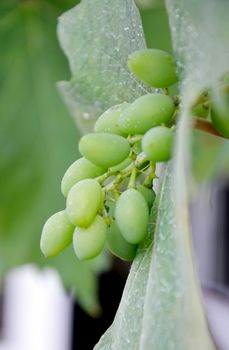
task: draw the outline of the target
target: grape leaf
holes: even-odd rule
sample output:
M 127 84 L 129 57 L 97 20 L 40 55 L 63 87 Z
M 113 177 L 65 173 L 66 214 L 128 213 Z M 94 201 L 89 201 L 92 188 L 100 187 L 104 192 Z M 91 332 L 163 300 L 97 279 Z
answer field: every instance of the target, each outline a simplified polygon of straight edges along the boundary
M 94 317 L 98 316 L 101 312 L 100 306 L 98 302 L 98 274 L 102 271 L 106 271 L 109 267 L 109 255 L 105 252 L 98 257 L 90 261 L 84 262 L 80 261 L 77 259 L 72 247 L 70 246 L 59 256 L 52 259 L 48 262 L 46 262 L 46 266 L 54 267 L 60 274 L 65 287 L 75 296 L 77 301 L 85 311 L 87 311 L 90 315 Z
M 141 247 L 133 264 L 126 284 L 120 305 L 112 325 L 94 348 L 96 350 L 120 349 L 124 350 L 135 349 L 141 350 L 152 349 L 169 349 L 183 350 L 204 349 L 209 350 L 214 348 L 209 335 L 201 304 L 199 292 L 195 279 L 190 251 L 190 245 L 187 226 L 182 227 L 186 230 L 181 232 L 177 225 L 176 210 L 176 202 L 174 194 L 174 168 L 171 162 L 165 171 L 157 201 L 154 206 L 149 229 L 150 235 L 154 234 L 154 245 L 152 239 L 145 242 L 146 246 Z M 187 210 L 183 207 L 183 215 L 180 219 L 187 225 Z
M 211 339 L 206 321 L 193 265 L 188 218 L 187 182 L 191 180 L 189 172 L 190 160 L 190 106 L 198 93 L 204 88 L 210 86 L 214 87 L 220 77 L 228 68 L 228 56 L 225 31 L 227 24 L 223 10 L 223 5 L 212 0 L 206 14 L 206 2 L 168 0 L 167 4 L 174 45 L 182 78 L 181 90 L 182 102 L 181 113 L 176 135 L 173 163 L 169 164 L 165 172 L 160 193 L 158 197 L 158 204 L 154 207 L 153 220 L 154 244 L 149 246 L 145 252 L 139 251 L 136 259 L 133 264 L 114 322 L 96 346 L 94 350 L 129 349 L 147 350 L 145 349 L 170 350 L 216 349 Z M 218 59 L 216 70 L 212 73 L 213 59 Z M 223 26 L 220 22 L 224 17 Z
M 56 267 L 62 276 L 68 288 L 73 289 L 79 302 L 90 312 L 94 313 L 98 310 L 97 291 L 97 273 L 92 265 L 79 262 L 74 256 L 71 248 L 61 256 L 54 259 L 44 259 L 39 248 L 39 243 L 42 226 L 49 215 L 63 208 L 65 203 L 60 191 L 60 182 L 65 170 L 79 155 L 77 150 L 78 132 L 59 96 L 55 86 L 57 80 L 68 74 L 67 64 L 58 46 L 56 35 L 56 19 L 59 13 L 54 7 L 44 1 L 40 2 L 23 2 L 14 0 L 9 2 L 3 1 L 0 5 L 0 33 L 1 55 L 0 78 L 1 83 L 0 106 L 1 123 L 0 134 L 0 275 L 17 265 L 34 262 L 40 265 Z M 104 269 L 104 263 L 99 270 Z
M 79 5 L 64 14 L 60 18 L 58 28 L 58 34 L 61 45 L 69 61 L 72 75 L 70 82 L 59 82 L 59 88 L 77 123 L 81 130 L 88 131 L 92 129 L 96 118 L 105 110 L 112 105 L 125 101 L 131 101 L 150 90 L 138 82 L 129 71 L 127 65 L 127 59 L 129 54 L 134 51 L 145 47 L 144 37 L 139 14 L 136 8 L 131 0 L 124 1 L 120 0 L 113 1 L 111 0 L 83 0 Z

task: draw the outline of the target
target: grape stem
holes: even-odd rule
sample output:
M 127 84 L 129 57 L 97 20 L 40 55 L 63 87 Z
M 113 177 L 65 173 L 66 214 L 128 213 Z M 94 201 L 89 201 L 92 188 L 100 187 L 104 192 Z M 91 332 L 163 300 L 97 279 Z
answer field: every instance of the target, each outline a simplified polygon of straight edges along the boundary
M 130 188 L 135 188 L 136 186 L 136 178 L 137 170 L 136 168 L 132 168 L 134 169 L 132 170 L 128 186 L 128 190 Z
M 143 151 L 142 153 L 140 153 L 137 157 L 136 161 L 134 162 L 134 166 L 138 168 L 138 167 L 142 166 L 140 165 L 142 164 L 148 160 L 145 154 L 144 153 Z
M 110 227 L 111 221 L 109 215 L 104 205 L 103 209 L 103 213 L 105 220 L 105 221 L 108 227 L 109 225 Z
M 162 88 L 164 95 L 169 95 L 169 89 L 168 88 L 164 88 L 163 90 Z
M 180 103 L 180 99 L 179 96 L 175 95 L 177 96 L 173 96 L 172 98 L 174 102 L 175 107 L 178 107 Z
M 105 192 L 116 191 L 118 191 L 118 187 L 121 183 L 126 177 L 130 176 L 130 175 L 132 171 L 132 169 L 127 172 L 123 174 L 120 174 L 112 181 L 103 188 Z
M 137 157 L 135 161 L 128 166 L 123 170 L 119 172 L 120 171 L 112 171 L 108 169 L 108 171 L 95 179 L 101 184 L 103 184 L 104 181 L 110 177 L 114 175 L 115 176 L 121 176 L 122 179 L 125 178 L 130 175 L 132 171 L 135 167 L 138 168 L 146 161 L 147 161 L 147 159 L 144 153 L 142 151 Z M 118 179 L 114 180 L 117 181 L 117 180 Z
M 108 178 L 114 175 L 117 175 L 117 170 L 115 171 L 108 170 L 108 171 L 95 179 L 101 184 Z
M 129 143 L 132 145 L 142 140 L 143 136 L 144 135 L 133 135 L 135 136 L 130 136 L 127 138 Z
M 142 184 L 147 187 L 151 187 L 152 185 L 153 180 L 157 178 L 158 178 L 155 172 L 156 171 L 156 167 L 155 163 L 152 163 L 151 166 L 151 171 L 147 176 L 145 179 L 144 183 Z
M 108 169 L 108 172 L 98 177 L 97 176 L 97 181 L 101 184 L 108 178 L 111 176 L 116 175 L 116 178 L 114 179 L 109 183 L 103 187 L 103 189 L 106 193 L 112 191 L 117 191 L 120 184 L 135 171 L 138 172 L 139 167 L 141 167 L 141 165 L 147 161 L 147 159 L 144 153 L 142 151 L 137 157 L 135 161 L 123 170 L 118 173 L 117 171 L 109 171 Z

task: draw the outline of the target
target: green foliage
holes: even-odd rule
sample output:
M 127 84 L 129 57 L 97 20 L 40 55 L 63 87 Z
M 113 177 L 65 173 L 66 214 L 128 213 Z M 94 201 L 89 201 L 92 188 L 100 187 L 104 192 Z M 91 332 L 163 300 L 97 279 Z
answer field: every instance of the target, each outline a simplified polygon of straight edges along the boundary
M 184 78 L 182 82 L 182 108 L 175 145 L 175 159 L 165 171 L 161 187 L 161 191 L 153 210 L 152 225 L 149 232 L 151 237 L 145 241 L 139 249 L 131 270 L 119 309 L 113 324 L 94 349 L 170 349 L 215 349 L 209 334 L 202 306 L 193 266 L 189 236 L 187 190 L 185 169 L 189 169 L 189 140 L 190 134 L 189 111 L 195 97 L 209 80 L 212 65 L 200 58 L 203 52 L 210 54 L 207 58 L 214 57 L 209 45 L 206 46 L 208 29 L 214 35 L 210 26 L 203 21 L 203 29 L 199 31 L 203 12 L 200 3 L 174 0 L 167 0 L 174 43 L 179 60 L 179 66 Z M 93 21 L 91 1 L 84 0 L 79 7 L 63 16 L 59 33 L 62 45 L 70 60 L 73 78 L 70 83 L 61 84 L 61 88 L 72 111 L 77 107 L 78 111 L 73 113 L 82 128 L 90 129 L 94 119 L 107 108 L 124 100 L 131 102 L 142 93 L 142 88 L 129 90 L 131 79 L 128 74 L 120 75 L 120 84 L 115 86 L 113 71 L 117 76 L 117 67 L 112 59 L 105 65 L 106 58 L 98 61 L 98 56 L 109 51 L 112 41 L 115 54 L 117 38 L 125 40 L 125 47 L 120 47 L 121 56 L 126 62 L 128 46 L 131 42 L 131 38 L 126 38 L 125 29 L 120 36 L 120 25 L 116 32 L 118 19 L 125 18 L 127 33 L 134 33 L 133 43 L 139 42 L 136 33 L 136 13 L 133 27 L 129 22 L 135 8 L 130 0 L 124 3 L 108 1 L 93 1 L 94 7 L 99 9 L 97 20 Z M 225 61 L 223 57 L 223 65 L 218 67 L 214 74 L 214 78 L 219 78 L 221 70 L 225 68 Z M 88 62 L 87 69 L 82 70 L 82 61 L 78 58 L 83 51 L 84 62 Z M 196 45 L 196 39 L 200 33 L 201 45 Z M 125 68 L 125 63 L 119 55 L 117 59 Z M 113 39 L 108 30 L 113 24 Z M 91 84 L 92 79 L 98 82 L 98 87 Z M 155 236 L 154 246 L 151 245 L 153 232 Z M 210 6 L 210 19 L 212 19 L 212 6 Z M 79 45 L 75 48 L 74 37 Z M 96 38 L 92 35 L 93 29 L 96 34 Z M 186 8 L 191 11 L 187 16 Z M 75 20 L 77 25 L 71 25 Z M 122 14 L 118 13 L 121 8 Z M 83 45 L 82 36 L 85 40 Z M 111 93 L 111 83 L 113 88 Z
M 147 93 L 147 88 L 136 81 L 129 71 L 127 64 L 128 55 L 134 51 L 145 48 L 144 36 L 139 15 L 137 10 L 132 1 L 115 0 L 115 5 L 113 0 L 96 1 L 94 0 L 83 0 L 79 6 L 77 6 L 60 17 L 58 29 L 58 34 L 62 48 L 69 60 L 72 75 L 70 82 L 63 82 L 59 83 L 59 88 L 64 96 L 65 100 L 80 128 L 84 131 L 89 131 L 93 129 L 96 118 L 108 108 L 124 101 L 130 102 L 141 95 Z
M 173 170 L 173 166 L 171 162 L 164 170 L 164 176 L 161 180 L 160 190 L 156 200 L 156 204 L 152 211 L 149 229 L 149 236 L 140 247 L 131 268 L 118 311 L 112 325 L 93 349 L 100 350 L 120 349 L 124 350 L 135 349 L 141 350 L 150 349 L 174 349 L 178 350 L 189 349 L 215 349 L 208 335 L 208 331 L 200 301 L 199 292 L 194 279 L 188 237 L 187 208 L 183 211 L 184 215 L 180 217 L 184 230 L 180 233 L 175 214 L 176 210 L 175 206 Z M 154 246 L 152 241 L 154 235 Z
M 217 91 L 217 98 L 213 101 L 213 105 L 211 111 L 211 116 L 212 122 L 216 129 L 217 130 L 218 130 L 221 135 L 228 139 L 229 139 L 229 94 L 228 90 L 226 93 L 221 87 L 221 91 Z
M 1 135 L 0 164 L 1 202 L 0 237 L 2 250 L 1 257 L 1 270 L 3 271 L 15 265 L 35 260 L 42 261 L 37 244 L 39 244 L 39 232 L 45 219 L 50 213 L 51 203 L 55 203 L 55 209 L 60 209 L 62 204 L 61 194 L 57 192 L 61 174 L 74 155 L 78 134 L 57 94 L 54 84 L 61 74 L 67 74 L 66 64 L 59 50 L 55 35 L 55 19 L 58 13 L 55 9 L 50 9 L 45 3 L 21 3 L 16 7 L 12 7 L 8 13 L 0 19 L 2 56 L 0 73 L 2 82 L 1 97 Z M 17 246 L 17 254 L 14 253 Z
M 79 302 L 91 313 L 98 313 L 96 274 L 107 266 L 106 256 L 84 264 L 75 258 L 72 247 L 50 261 L 45 261 L 39 251 L 39 234 L 42 224 L 50 213 L 50 208 L 61 210 L 63 199 L 57 190 L 63 172 L 76 156 L 76 140 L 78 135 L 55 91 L 54 84 L 57 79 L 62 79 L 68 72 L 56 42 L 54 29 L 56 18 L 64 4 L 58 0 L 42 1 L 2 1 L 0 6 L 0 40 L 2 51 L 0 74 L 2 85 L 1 99 L 0 164 L 1 199 L 0 228 L 0 259 L 1 273 L 16 265 L 28 262 L 36 262 L 41 265 L 55 266 L 61 274 L 66 286 L 75 291 Z M 189 238 L 187 190 L 185 169 L 189 168 L 189 136 L 190 132 L 189 113 L 190 107 L 200 91 L 218 80 L 228 67 L 227 37 L 226 2 L 217 3 L 213 0 L 203 1 L 167 0 L 174 45 L 183 79 L 181 86 L 182 106 L 175 146 L 175 159 L 164 172 L 160 193 L 154 208 L 148 237 L 139 249 L 130 274 L 118 312 L 113 324 L 95 349 L 168 349 L 213 349 L 206 324 L 193 269 Z M 127 57 L 134 51 L 146 48 L 138 12 L 132 1 L 92 0 L 83 0 L 81 4 L 61 17 L 58 29 L 61 44 L 69 60 L 72 76 L 70 81 L 58 84 L 64 98 L 81 130 L 92 130 L 96 118 L 109 107 L 124 101 L 130 102 L 152 90 L 137 82 L 127 68 Z M 208 154 L 205 173 L 217 163 L 225 171 L 229 171 L 224 160 L 228 160 L 228 142 L 214 142 L 214 152 Z M 204 158 L 207 146 L 199 134 L 202 146 L 198 154 Z M 158 31 L 154 30 L 151 37 L 160 45 Z M 143 16 L 145 29 L 150 27 L 146 12 Z M 151 31 L 147 30 L 147 42 L 150 43 Z M 196 172 L 202 176 L 198 161 Z M 69 8 L 72 2 L 68 0 L 65 4 Z M 166 23 L 164 12 L 160 9 L 163 18 Z M 152 246 L 153 233 L 156 243 Z
M 198 184 L 203 182 L 212 183 L 218 178 L 222 176 L 226 177 L 229 173 L 229 144 L 228 140 L 218 137 L 196 130 L 192 136 L 192 165 L 193 175 L 195 180 Z
M 140 7 L 140 12 L 142 20 L 143 29 L 144 29 L 146 43 L 148 48 L 157 48 L 171 53 L 173 52 L 172 48 L 171 35 L 168 20 L 168 16 L 164 4 L 164 0 L 158 0 L 153 1 L 149 0 L 156 5 L 145 9 Z
M 45 220 L 55 211 L 63 209 L 64 199 L 59 190 L 61 178 L 68 165 L 78 156 L 77 145 L 79 134 L 65 107 L 61 101 L 55 86 L 58 80 L 69 74 L 67 64 L 60 50 L 56 36 L 56 19 L 60 14 L 56 1 L 20 1 L 2 0 L 0 4 L 0 34 L 1 56 L 0 77 L 1 83 L 0 106 L 1 121 L 0 134 L 0 184 L 1 190 L 0 199 L 0 276 L 15 266 L 27 263 L 36 263 L 42 266 L 53 266 L 58 270 L 66 286 L 77 294 L 77 299 L 88 312 L 96 313 L 99 307 L 96 294 L 97 288 L 97 275 L 100 270 L 107 268 L 106 255 L 102 257 L 97 269 L 89 264 L 83 264 L 76 259 L 72 247 L 57 258 L 47 259 L 43 257 L 39 248 L 40 233 Z M 61 11 L 67 9 L 71 2 L 62 3 Z
M 101 271 L 105 271 L 108 267 L 109 258 L 106 253 L 102 255 L 98 258 L 94 259 L 89 262 L 82 262 L 78 259 L 77 259 L 72 246 L 65 250 L 62 254 L 57 257 L 53 258 L 49 260 L 48 265 L 57 269 L 61 275 L 63 283 L 68 290 L 76 296 L 77 300 L 81 305 L 89 314 L 93 316 L 97 316 L 101 312 L 99 303 L 98 302 L 98 275 Z

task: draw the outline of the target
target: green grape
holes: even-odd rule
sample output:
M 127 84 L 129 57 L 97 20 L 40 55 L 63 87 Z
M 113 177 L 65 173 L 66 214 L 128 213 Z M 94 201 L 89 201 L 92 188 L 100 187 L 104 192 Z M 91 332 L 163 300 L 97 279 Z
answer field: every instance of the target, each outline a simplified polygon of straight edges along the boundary
M 156 195 L 153 189 L 151 188 L 149 188 L 143 185 L 139 185 L 137 188 L 137 189 L 144 197 L 148 205 L 149 209 L 151 209 L 155 199 Z
M 193 116 L 203 118 L 207 118 L 209 114 L 209 108 L 207 107 L 202 103 L 201 103 L 199 104 L 198 104 L 192 107 L 191 111 Z
M 113 254 L 118 257 L 124 260 L 128 261 L 132 261 L 136 255 L 137 245 L 128 243 L 123 237 L 115 221 L 113 220 L 110 226 L 107 230 L 107 241 L 108 247 Z
M 154 93 L 142 96 L 137 99 L 127 108 L 122 112 L 119 121 L 120 128 L 127 134 L 133 134 L 131 135 L 139 134 L 143 134 L 150 129 L 155 126 L 169 123 L 174 113 L 175 107 L 173 100 L 168 96 L 160 94 Z
M 65 210 L 58 212 L 51 216 L 46 222 L 43 228 L 41 237 L 40 246 L 42 253 L 47 257 L 56 256 L 62 251 L 71 243 L 74 229 L 75 228 L 69 220 L 67 216 Z
M 94 258 L 102 251 L 106 241 L 106 232 L 107 228 L 106 224 L 104 220 L 101 216 L 97 215 L 89 227 L 85 228 L 76 227 L 73 238 L 73 245 L 76 256 L 81 260 L 85 260 Z
M 95 134 L 91 133 L 84 136 L 80 139 L 79 146 L 79 150 L 82 155 L 95 164 L 101 167 L 108 168 L 116 165 L 120 163 L 127 158 L 130 152 L 130 147 L 129 143 L 126 139 L 121 136 L 107 133 Z
M 97 177 L 101 175 L 105 172 L 105 170 L 101 168 L 90 162 L 90 161 L 83 157 L 77 160 L 68 168 L 63 177 L 61 184 L 61 190 L 64 196 L 66 197 L 69 191 L 73 185 L 82 180 L 88 178 L 93 178 Z
M 128 157 L 129 158 L 127 158 L 123 161 L 117 165 L 113 167 L 112 166 L 109 170 L 113 172 L 113 171 L 115 172 L 116 171 L 120 171 L 124 169 L 130 165 L 133 161 L 132 159 Z
M 129 103 L 125 102 L 124 103 L 117 105 L 113 106 L 103 113 L 96 121 L 94 129 L 96 133 L 109 133 L 124 136 L 124 134 L 120 128 L 118 124 L 118 120 L 120 116 L 121 112 L 129 106 Z
M 213 105 L 211 111 L 211 116 L 212 122 L 216 130 L 223 136 L 228 139 L 229 139 L 229 93 L 224 91 L 222 91 L 218 97 L 218 99 L 213 101 Z
M 121 233 L 126 241 L 132 244 L 138 244 L 143 240 L 147 233 L 149 217 L 149 212 L 148 205 L 145 199 L 140 192 L 135 189 L 131 188 L 121 194 L 117 202 L 115 210 L 115 216 L 116 222 L 119 228 Z
M 166 52 L 158 49 L 146 49 L 144 50 L 140 50 L 133 53 L 129 56 L 128 63 L 129 68 L 136 76 L 138 78 L 151 86 L 161 88 L 165 88 L 177 82 L 176 65 L 174 60 L 172 56 Z
M 144 136 L 142 140 L 142 147 L 143 151 L 149 160 L 150 160 L 156 163 L 157 162 L 161 162 L 169 160 L 171 157 L 173 141 L 174 136 L 172 130 L 166 127 L 162 126 L 158 126 L 158 127 L 153 128 L 147 132 Z
M 69 218 L 72 223 L 77 226 L 84 227 L 88 227 L 91 223 L 96 215 L 97 212 L 101 206 L 102 200 L 102 190 L 100 184 L 96 180 L 92 179 L 85 179 L 80 181 L 72 187 L 68 194 L 66 204 L 66 211 Z

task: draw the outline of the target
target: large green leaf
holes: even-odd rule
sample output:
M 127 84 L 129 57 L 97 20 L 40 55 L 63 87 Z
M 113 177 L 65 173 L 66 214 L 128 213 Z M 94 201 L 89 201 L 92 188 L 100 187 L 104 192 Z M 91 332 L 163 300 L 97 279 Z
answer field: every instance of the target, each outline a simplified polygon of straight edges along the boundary
M 56 37 L 56 19 L 59 14 L 58 10 L 45 1 L 22 1 L 1 1 L 0 8 L 0 36 L 1 54 L 0 77 L 1 84 L 0 105 L 0 188 L 0 274 L 17 265 L 34 262 L 44 266 L 50 265 L 56 267 L 61 274 L 67 286 L 75 291 L 79 302 L 90 312 L 95 312 L 98 308 L 96 292 L 97 286 L 97 272 L 92 265 L 79 262 L 74 256 L 71 248 L 58 258 L 47 260 L 42 256 L 39 247 L 39 243 L 42 226 L 50 214 L 63 208 L 65 203 L 60 191 L 60 181 L 65 170 L 79 155 L 77 148 L 79 134 L 65 107 L 61 101 L 56 88 L 56 81 L 68 74 L 68 69 L 64 57 L 59 49 Z
M 215 349 L 209 335 L 192 261 L 191 246 L 189 235 L 187 190 L 186 182 L 189 177 L 189 160 L 190 117 L 188 111 L 193 100 L 200 91 L 207 86 L 212 86 L 227 68 L 228 56 L 225 52 L 225 35 L 219 22 L 221 10 L 217 13 L 218 21 L 214 17 L 214 10 L 216 2 L 212 0 L 206 16 L 205 7 L 199 2 L 167 0 L 175 48 L 182 76 L 182 85 L 181 94 L 182 100 L 181 117 L 179 122 L 173 163 L 167 169 L 163 179 L 161 192 L 153 216 L 154 246 L 150 243 L 144 249 L 140 250 L 131 270 L 119 309 L 113 324 L 96 347 L 96 349 L 189 349 Z M 125 2 L 95 1 L 85 0 L 78 6 L 60 19 L 59 34 L 62 46 L 70 61 L 72 76 L 71 82 L 60 83 L 60 88 L 77 122 L 83 130 L 90 130 L 98 114 L 111 105 L 125 100 L 130 101 L 145 92 L 145 88 L 136 83 L 126 68 L 128 52 L 144 47 L 136 9 L 131 1 Z M 212 74 L 212 68 L 215 58 L 219 58 L 217 67 Z M 203 15 L 210 18 L 202 22 Z M 212 25 L 213 17 L 217 28 Z M 218 36 L 223 38 L 216 43 Z
M 174 168 L 172 162 L 165 170 L 156 204 L 154 206 L 149 231 L 151 236 L 139 250 L 130 272 L 124 291 L 120 305 L 113 323 L 97 345 L 94 350 L 120 349 L 125 350 L 134 349 L 142 350 L 155 349 L 160 350 L 169 349 L 183 350 L 204 349 L 208 350 L 215 349 L 208 334 L 207 324 L 205 320 L 198 288 L 196 282 L 191 258 L 187 219 L 187 206 L 184 204 L 182 215 L 178 221 L 176 215 L 177 211 L 173 176 Z M 151 239 L 154 233 L 154 245 Z
M 62 277 L 62 280 L 65 286 L 71 293 L 81 305 L 90 315 L 94 317 L 99 315 L 101 311 L 100 306 L 98 302 L 98 275 L 101 271 L 105 271 L 109 266 L 109 257 L 106 252 L 95 259 L 87 262 L 83 262 L 76 259 L 76 256 L 71 246 L 60 255 L 56 258 L 50 259 L 49 265 L 57 269 Z
M 69 60 L 72 76 L 70 82 L 63 82 L 59 83 L 59 88 L 77 123 L 84 132 L 92 129 L 96 118 L 105 110 L 112 105 L 125 101 L 131 101 L 142 94 L 146 93 L 147 89 L 135 79 L 128 69 L 127 64 L 128 55 L 132 52 L 139 49 L 145 48 L 145 42 L 139 14 L 136 8 L 131 0 L 124 1 L 120 0 L 113 1 L 111 0 L 83 0 L 80 4 L 60 17 L 58 32 L 60 42 L 63 49 Z
M 130 273 L 120 306 L 113 324 L 96 347 L 96 349 L 186 349 L 191 350 L 195 348 L 213 350 L 214 346 L 209 335 L 192 262 L 191 247 L 189 240 L 188 206 L 185 176 L 188 163 L 189 117 L 187 110 L 192 100 L 198 92 L 200 88 L 194 93 L 187 95 L 187 84 L 183 86 L 184 107 L 178 128 L 174 162 L 167 169 L 163 179 L 161 192 L 158 198 L 158 204 L 154 207 L 153 222 L 153 230 L 155 234 L 154 246 L 150 240 L 139 251 Z M 83 130 L 89 130 L 93 125 L 95 119 L 99 113 L 111 105 L 125 100 L 130 101 L 145 92 L 145 88 L 135 82 L 125 66 L 129 52 L 144 47 L 138 16 L 132 2 L 95 1 L 84 0 L 79 6 L 67 13 L 61 18 L 58 31 L 62 46 L 69 59 L 72 73 L 72 78 L 70 82 L 61 83 L 60 88 L 77 122 Z M 182 51 L 179 55 L 183 63 L 186 53 Z
M 166 169 L 158 198 L 158 202 L 153 211 L 153 225 L 150 229 L 154 234 L 154 244 L 149 245 L 146 251 L 139 251 L 130 273 L 117 314 L 112 325 L 94 349 L 98 350 L 127 349 L 149 350 L 147 349 L 167 350 L 174 349 L 179 350 L 208 349 L 214 349 L 215 345 L 211 339 L 205 317 L 192 259 L 192 253 L 189 228 L 187 183 L 191 181 L 190 170 L 190 131 L 191 127 L 189 111 L 191 103 L 200 91 L 207 86 L 214 87 L 218 79 L 228 68 L 228 56 L 225 31 L 227 23 L 222 5 L 213 0 L 208 2 L 208 7 L 205 2 L 190 1 L 168 0 L 167 4 L 175 48 L 182 77 L 181 92 L 182 102 L 181 113 L 177 131 L 173 162 Z M 212 71 L 213 66 L 217 68 Z

